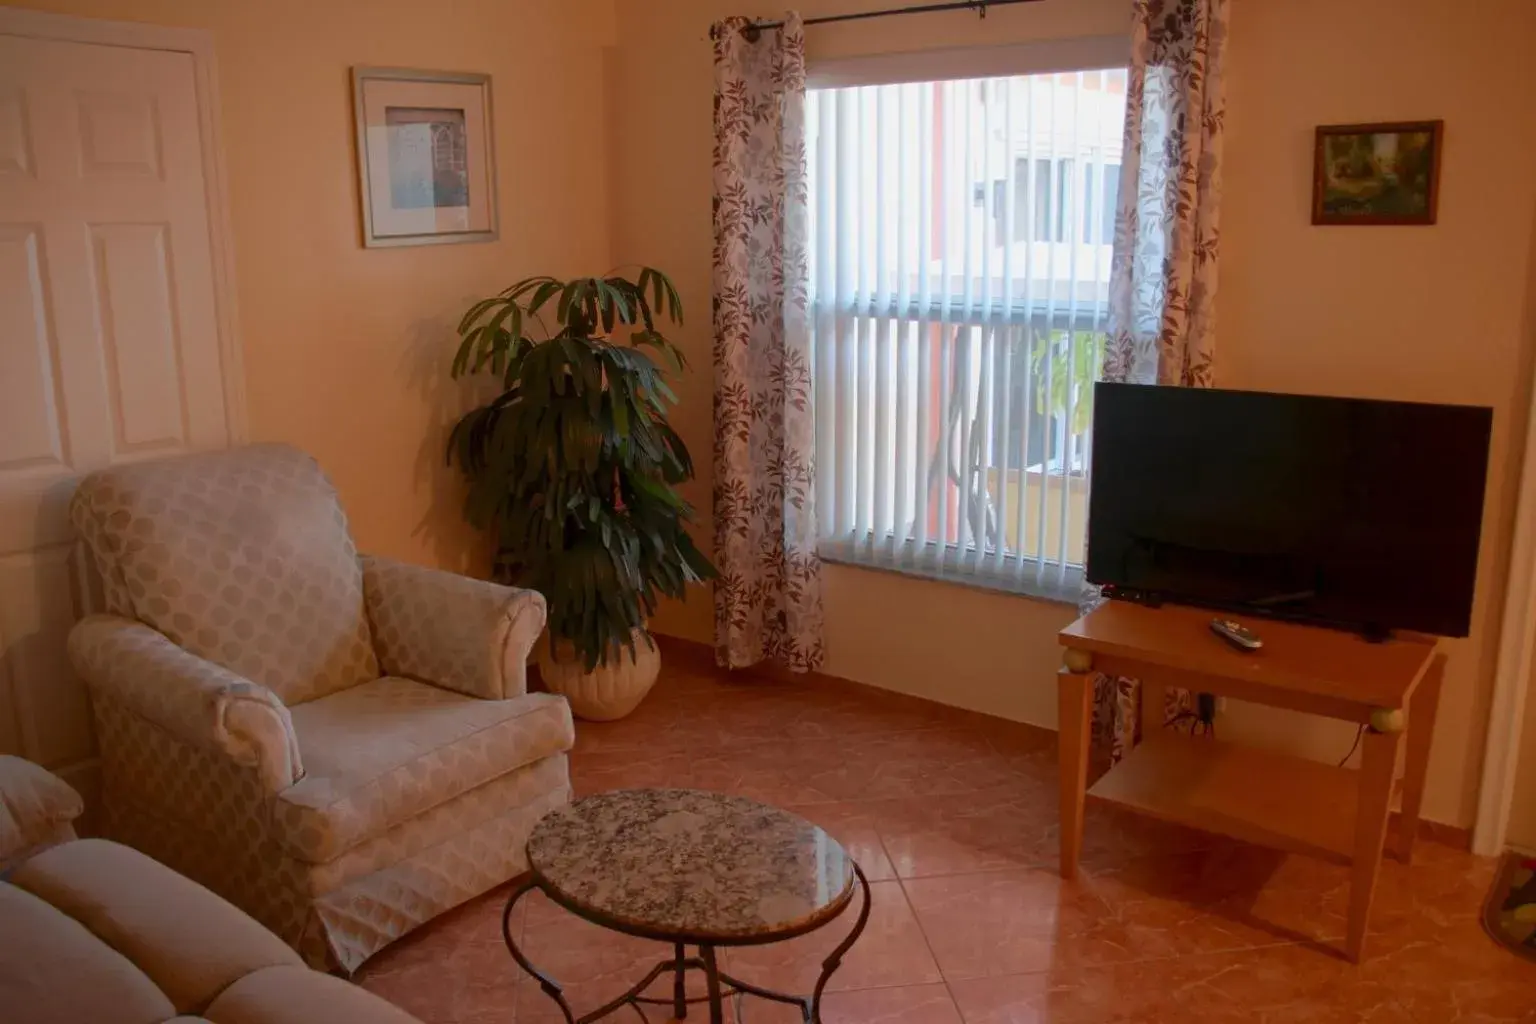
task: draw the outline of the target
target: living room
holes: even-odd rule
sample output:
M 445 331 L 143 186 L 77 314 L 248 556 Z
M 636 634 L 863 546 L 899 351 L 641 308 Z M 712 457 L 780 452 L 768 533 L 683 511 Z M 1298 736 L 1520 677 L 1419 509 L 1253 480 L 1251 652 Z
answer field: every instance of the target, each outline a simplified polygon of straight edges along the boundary
M 1459 5 L 1433 0 L 1227 0 L 1221 59 L 1224 84 L 1216 388 L 1476 406 L 1493 410 L 1476 586 L 1468 636 L 1439 641 L 1446 663 L 1420 810 L 1435 842 L 1420 844 L 1423 878 L 1386 863 L 1381 947 L 1359 967 L 1312 947 L 1338 938 L 1348 871 L 1292 858 L 1202 862 L 1162 889 L 1137 874 L 1138 825 L 1114 822 L 1109 887 L 1062 899 L 1036 875 L 1055 860 L 1059 632 L 1080 615 L 1077 603 L 827 559 L 820 569 L 823 656 L 813 676 L 735 676 L 712 669 L 716 608 L 707 585 L 658 608 L 648 627 L 662 639 L 661 680 L 630 717 L 611 725 L 577 722 L 569 769 L 577 797 L 621 787 L 683 784 L 766 800 L 825 825 L 865 868 L 875 895 L 871 926 L 829 985 L 825 1020 L 1021 1021 L 1221 1019 L 1522 1020 L 1536 1007 L 1531 967 L 1477 931 L 1496 861 L 1467 853 L 1488 802 L 1508 820 L 1497 843 L 1536 847 L 1536 722 L 1520 736 L 1510 645 L 1524 566 L 1518 543 L 1536 322 L 1536 118 L 1523 99 L 1536 93 L 1525 46 L 1536 34 L 1536 10 L 1522 0 Z M 217 173 L 206 176 L 211 203 L 223 442 L 285 442 L 311 455 L 333 483 L 359 552 L 483 578 L 491 574 L 493 540 L 465 520 L 461 471 L 443 458 L 451 427 L 490 385 L 450 375 L 460 318 L 473 303 L 535 273 L 567 278 L 640 265 L 664 270 L 684 302 L 685 322 L 665 329 L 689 365 L 671 376 L 673 425 L 694 456 L 695 475 L 679 491 L 700 514 L 692 536 L 713 554 L 716 339 L 712 329 L 715 70 L 710 28 L 731 15 L 778 21 L 783 11 L 704 0 L 457 0 L 451 5 L 325 0 L 304 4 L 177 0 L 24 0 L 16 9 L 202 31 L 211 42 Z M 497 230 L 490 240 L 445 245 L 365 246 L 353 68 L 438 69 L 491 76 Z M 946 58 L 985 64 L 987 75 L 1021 74 L 1088 44 L 1131 46 L 1132 0 L 1044 0 L 804 27 L 807 77 L 888 73 L 909 83 Z M 375 954 L 357 978 L 423 1021 L 564 1019 L 503 948 L 501 888 Z M 1329 226 L 1313 223 L 1315 129 L 1323 125 L 1442 122 L 1436 222 L 1417 226 Z M 95 743 L 81 685 L 62 695 L 50 680 L 69 676 L 62 633 L 41 632 L 6 592 L 9 713 L 0 720 L 0 750 L 44 763 L 96 802 Z M 525 938 L 540 921 L 563 937 L 545 942 L 582 1013 L 620 992 L 656 958 L 540 903 L 526 910 Z M 1231 699 L 1215 715 L 1221 739 L 1334 764 L 1351 754 L 1355 725 Z M 766 986 L 800 984 L 816 956 L 801 950 L 725 964 Z M 892 7 L 878 0 L 807 0 L 797 11 L 805 20 Z M 1125 945 L 1180 929 L 1197 936 L 1166 955 L 1137 955 Z M 1099 932 L 1100 945 L 1051 944 L 1057 921 Z M 921 799 L 964 807 L 969 822 L 917 814 Z M 1109 935 L 1082 902 L 1133 930 Z

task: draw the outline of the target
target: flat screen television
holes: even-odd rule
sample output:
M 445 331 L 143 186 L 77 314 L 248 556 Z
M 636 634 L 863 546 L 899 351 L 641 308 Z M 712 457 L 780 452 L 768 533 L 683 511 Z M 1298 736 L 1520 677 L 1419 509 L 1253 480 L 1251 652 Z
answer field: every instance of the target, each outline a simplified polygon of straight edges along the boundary
M 1221 390 L 1099 383 L 1095 390 L 1086 576 L 1112 596 L 1161 600 L 1306 621 L 1377 634 L 1399 629 L 1465 637 L 1470 625 L 1491 425 L 1490 408 Z

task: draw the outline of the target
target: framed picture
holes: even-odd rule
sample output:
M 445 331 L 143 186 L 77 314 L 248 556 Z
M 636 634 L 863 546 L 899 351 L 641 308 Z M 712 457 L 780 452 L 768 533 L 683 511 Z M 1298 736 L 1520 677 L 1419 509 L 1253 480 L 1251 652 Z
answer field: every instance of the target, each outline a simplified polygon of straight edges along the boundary
M 1319 225 L 1427 225 L 1436 223 L 1443 130 L 1443 121 L 1435 121 L 1321 126 L 1316 129 L 1312 223 Z
M 498 231 L 490 79 L 489 75 L 356 66 L 352 71 L 364 246 L 373 247 L 496 240 Z

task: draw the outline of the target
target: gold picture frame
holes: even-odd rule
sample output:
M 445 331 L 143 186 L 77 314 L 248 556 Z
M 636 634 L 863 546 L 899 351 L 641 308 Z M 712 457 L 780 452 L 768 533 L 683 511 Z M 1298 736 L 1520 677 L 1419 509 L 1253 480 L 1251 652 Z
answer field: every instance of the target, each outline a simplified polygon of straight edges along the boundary
M 485 74 L 362 66 L 352 68 L 359 196 L 364 247 L 377 247 L 494 241 L 499 235 L 490 75 Z
M 1443 120 L 1318 126 L 1315 139 L 1312 223 L 1316 225 L 1433 225 L 1437 220 L 1443 138 Z

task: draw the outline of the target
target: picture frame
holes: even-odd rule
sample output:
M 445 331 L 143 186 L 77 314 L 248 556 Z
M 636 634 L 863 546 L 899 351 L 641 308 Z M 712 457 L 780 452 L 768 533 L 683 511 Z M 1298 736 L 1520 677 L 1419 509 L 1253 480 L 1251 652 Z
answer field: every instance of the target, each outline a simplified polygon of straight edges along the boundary
M 499 237 L 491 79 L 487 74 L 381 67 L 358 66 L 351 68 L 363 245 L 373 247 L 494 241 Z
M 1437 220 L 1444 129 L 1443 120 L 1330 125 L 1315 128 L 1312 223 L 1316 225 L 1434 225 Z

